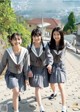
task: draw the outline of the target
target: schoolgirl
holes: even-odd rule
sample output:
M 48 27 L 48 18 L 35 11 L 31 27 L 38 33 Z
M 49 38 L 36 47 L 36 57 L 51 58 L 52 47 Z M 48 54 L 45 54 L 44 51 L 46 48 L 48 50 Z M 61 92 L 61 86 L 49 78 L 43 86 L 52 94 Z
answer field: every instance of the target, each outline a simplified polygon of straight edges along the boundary
M 22 40 L 22 39 L 21 35 L 17 33 L 14 33 L 10 36 L 8 36 L 8 39 L 11 45 L 11 47 L 7 48 L 4 53 L 4 54 L 0 63 L 0 73 L 1 75 L 3 71 L 6 66 L 7 66 L 7 68 L 5 78 L 7 86 L 10 89 L 12 89 L 13 97 L 12 95 L 13 102 L 13 106 L 14 112 L 19 112 L 18 107 L 18 100 L 19 92 L 25 90 L 26 90 L 26 86 L 25 81 L 27 79 L 28 65 L 28 53 L 27 49 L 21 46 Z
M 53 59 L 48 46 L 46 45 L 48 44 L 44 44 L 42 40 L 42 34 L 40 30 L 41 29 L 36 29 L 38 28 L 34 29 L 33 29 L 31 33 L 31 43 L 28 47 L 28 49 L 30 56 L 30 63 L 29 78 L 29 82 L 32 87 L 35 87 L 35 96 L 39 106 L 40 110 L 40 112 L 44 112 L 45 110 L 42 104 L 41 97 L 41 92 L 40 94 L 41 88 L 48 87 L 49 83 L 48 85 L 48 72 L 51 73 L 53 61 Z

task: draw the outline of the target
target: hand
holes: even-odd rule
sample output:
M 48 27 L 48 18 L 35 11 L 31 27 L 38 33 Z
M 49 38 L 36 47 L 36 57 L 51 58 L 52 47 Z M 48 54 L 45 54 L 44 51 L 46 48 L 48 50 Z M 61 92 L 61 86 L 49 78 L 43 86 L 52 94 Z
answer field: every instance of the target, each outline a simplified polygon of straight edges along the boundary
M 33 75 L 32 71 L 29 71 L 28 73 L 28 77 L 33 77 Z
M 52 71 L 52 66 L 50 65 L 47 66 L 47 68 L 50 75 Z
M 25 84 L 28 85 L 29 85 L 29 81 L 27 80 L 25 80 Z

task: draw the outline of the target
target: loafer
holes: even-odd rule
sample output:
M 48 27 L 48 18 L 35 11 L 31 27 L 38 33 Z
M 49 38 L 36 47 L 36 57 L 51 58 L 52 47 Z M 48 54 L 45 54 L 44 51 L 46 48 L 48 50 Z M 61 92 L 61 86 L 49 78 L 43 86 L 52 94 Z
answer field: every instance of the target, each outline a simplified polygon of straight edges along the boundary
M 68 112 L 66 111 L 60 111 L 63 112 Z
M 60 111 L 63 112 L 67 112 L 67 110 L 65 111 Z
M 48 99 L 50 99 L 48 100 L 54 99 L 55 96 L 56 98 L 57 94 L 51 94 Z
M 21 98 L 19 94 L 18 99 L 18 101 L 21 101 Z

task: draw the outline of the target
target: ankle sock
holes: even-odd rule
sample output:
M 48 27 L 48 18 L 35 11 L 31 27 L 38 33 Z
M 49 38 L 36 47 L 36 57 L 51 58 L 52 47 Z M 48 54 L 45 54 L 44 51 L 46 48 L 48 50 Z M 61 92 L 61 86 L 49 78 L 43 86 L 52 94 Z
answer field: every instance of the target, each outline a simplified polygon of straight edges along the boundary
M 19 110 L 15 111 L 13 112 L 19 112 Z
M 44 111 L 44 108 L 42 104 L 40 107 L 40 111 Z
M 56 91 L 52 93 L 55 95 L 58 93 Z
M 62 106 L 62 111 L 66 112 L 66 106 Z

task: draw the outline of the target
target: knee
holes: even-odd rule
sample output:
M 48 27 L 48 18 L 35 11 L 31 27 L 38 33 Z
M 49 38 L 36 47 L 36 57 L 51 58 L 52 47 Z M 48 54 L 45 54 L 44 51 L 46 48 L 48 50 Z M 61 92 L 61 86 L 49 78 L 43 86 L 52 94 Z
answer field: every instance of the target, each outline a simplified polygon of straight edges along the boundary
M 15 96 L 19 96 L 19 91 L 20 90 L 16 89 L 14 90 L 13 91 L 13 95 Z

